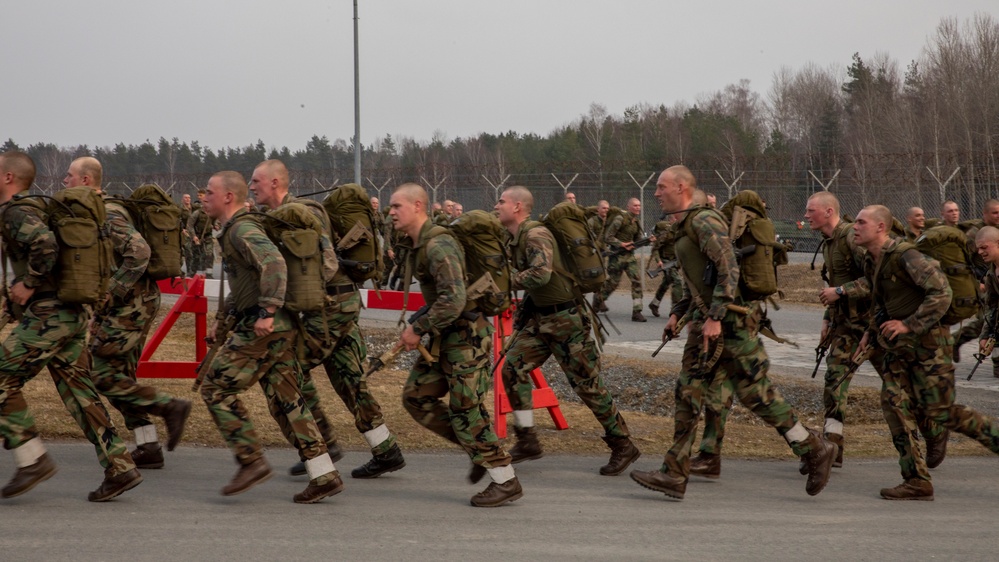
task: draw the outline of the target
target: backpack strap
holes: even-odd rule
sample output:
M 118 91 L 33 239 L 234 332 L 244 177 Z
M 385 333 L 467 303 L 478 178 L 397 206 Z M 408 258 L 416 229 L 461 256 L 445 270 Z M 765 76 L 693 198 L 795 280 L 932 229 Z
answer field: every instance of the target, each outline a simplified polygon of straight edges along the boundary
M 413 273 L 413 265 L 418 257 L 420 250 L 428 244 L 430 240 L 440 235 L 445 234 L 450 235 L 450 231 L 445 227 L 438 225 L 433 225 L 428 232 L 428 235 L 420 246 L 415 245 L 417 241 L 414 241 L 413 254 L 407 258 L 405 267 L 403 280 L 404 286 L 403 304 L 398 324 L 401 327 L 405 325 L 404 317 L 407 309 Z

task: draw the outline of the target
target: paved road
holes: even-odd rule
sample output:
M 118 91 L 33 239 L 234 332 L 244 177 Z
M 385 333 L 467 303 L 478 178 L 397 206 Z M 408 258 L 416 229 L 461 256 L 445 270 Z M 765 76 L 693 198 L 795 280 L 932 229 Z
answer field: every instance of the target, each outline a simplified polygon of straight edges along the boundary
M 85 501 L 86 492 L 96 486 L 101 475 L 90 446 L 83 444 L 59 444 L 49 447 L 61 470 L 54 478 L 18 499 L 0 501 L 0 551 L 4 560 L 305 560 L 660 560 L 683 559 L 811 560 L 994 559 L 995 540 L 992 525 L 999 514 L 999 489 L 995 485 L 994 458 L 949 459 L 935 472 L 936 502 L 888 502 L 876 498 L 879 487 L 898 483 L 898 469 L 893 461 L 852 461 L 837 473 L 820 496 L 808 497 L 794 460 L 775 462 L 726 461 L 721 481 L 691 481 L 684 501 L 676 502 L 637 486 L 627 476 L 601 477 L 594 471 L 605 459 L 585 456 L 552 456 L 517 467 L 526 495 L 514 504 L 496 509 L 475 509 L 466 504 L 477 488 L 463 482 L 467 461 L 461 453 L 409 454 L 406 469 L 373 481 L 346 480 L 346 491 L 317 505 L 299 506 L 290 497 L 305 485 L 304 479 L 281 474 L 243 495 L 225 499 L 216 492 L 236 470 L 226 450 L 182 447 L 168 455 L 167 469 L 145 472 L 145 483 L 111 503 L 96 505 Z M 289 449 L 267 452 L 275 467 L 287 467 L 295 458 Z M 658 465 L 659 453 L 650 451 L 637 465 L 644 470 Z M 357 465 L 366 454 L 353 451 L 341 463 L 341 469 Z M 12 471 L 10 455 L 1 455 L 0 472 Z

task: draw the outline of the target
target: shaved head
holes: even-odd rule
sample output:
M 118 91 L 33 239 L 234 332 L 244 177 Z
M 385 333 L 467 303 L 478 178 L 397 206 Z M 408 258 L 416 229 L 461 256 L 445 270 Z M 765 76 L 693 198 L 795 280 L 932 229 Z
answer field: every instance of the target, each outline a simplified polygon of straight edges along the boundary
M 840 205 L 837 197 L 833 193 L 826 191 L 819 191 L 809 197 L 809 201 L 815 202 L 823 208 L 832 209 L 835 215 L 840 215 Z
M 265 169 L 270 176 L 278 180 L 280 186 L 282 186 L 287 189 L 289 182 L 289 173 L 287 167 L 282 161 L 275 159 L 270 159 L 260 163 L 257 167 L 258 169 L 262 168 Z
M 222 187 L 225 191 L 234 195 L 235 201 L 241 204 L 246 201 L 248 193 L 248 187 L 244 178 L 240 173 L 233 171 L 223 171 L 213 174 L 212 178 L 218 178 Z
M 980 244 L 986 242 L 999 243 L 999 228 L 991 226 L 983 226 L 978 232 L 976 236 L 976 244 Z
M 709 200 L 707 194 L 703 190 L 699 189 L 695 189 L 692 193 L 692 204 L 699 206 L 705 206 L 709 204 Z
M 697 184 L 695 176 L 692 173 L 686 166 L 680 165 L 676 165 L 666 169 L 665 172 L 669 173 L 675 181 L 682 183 L 690 187 L 692 190 L 697 188 Z
M 36 167 L 31 157 L 22 152 L 13 151 L 0 154 L 0 174 L 11 174 L 14 182 L 24 190 L 28 189 L 33 184 L 36 174 Z
M 887 231 L 890 231 L 893 223 L 893 218 L 891 212 L 888 207 L 881 205 L 871 205 L 864 208 L 867 213 L 868 217 L 872 219 L 876 222 L 885 225 Z
M 429 198 L 425 189 L 418 184 L 409 182 L 400 185 L 392 192 L 401 196 L 411 203 L 422 202 L 423 213 L 425 213 L 429 202 Z
M 92 157 L 82 157 L 73 161 L 72 166 L 78 166 L 78 170 L 81 176 L 89 176 L 91 179 L 91 185 L 99 188 L 102 184 L 102 165 L 98 160 Z
M 533 209 L 534 199 L 532 194 L 525 186 L 513 186 L 504 191 L 504 197 L 509 199 L 514 202 L 521 203 L 525 211 L 529 214 Z

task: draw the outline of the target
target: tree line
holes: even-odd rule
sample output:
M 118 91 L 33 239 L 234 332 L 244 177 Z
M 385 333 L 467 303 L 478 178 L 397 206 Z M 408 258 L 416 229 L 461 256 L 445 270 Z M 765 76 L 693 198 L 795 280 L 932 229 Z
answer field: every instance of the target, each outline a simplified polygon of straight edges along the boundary
M 386 135 L 362 147 L 363 176 L 374 181 L 423 179 L 429 184 L 457 187 L 496 184 L 510 178 L 521 183 L 554 185 L 553 176 L 579 174 L 577 186 L 622 187 L 630 170 L 658 170 L 665 164 L 682 163 L 702 172 L 702 181 L 730 183 L 745 174 L 739 187 L 802 187 L 815 190 L 835 176 L 833 187 L 865 195 L 898 189 L 939 199 L 960 197 L 973 206 L 979 198 L 999 196 L 999 21 L 984 13 L 965 21 L 943 18 L 919 58 L 902 67 L 886 53 L 853 57 L 846 66 L 807 64 L 801 68 L 779 68 L 766 94 L 755 92 L 747 80 L 739 80 L 716 92 L 671 105 L 638 103 L 616 116 L 596 102 L 576 119 L 544 135 L 511 131 L 450 139 L 439 131 L 428 141 Z M 315 134 L 302 149 L 268 147 L 263 140 L 244 147 L 212 148 L 174 138 L 132 145 L 60 147 L 46 142 L 22 147 L 9 138 L 0 150 L 23 149 L 37 161 L 40 178 L 60 179 L 73 158 L 91 154 L 103 163 L 106 177 L 173 185 L 202 183 L 207 175 L 221 169 L 250 170 L 264 158 L 279 158 L 286 163 L 300 183 L 348 181 L 353 177 L 353 143 Z M 940 187 L 957 170 L 946 189 Z

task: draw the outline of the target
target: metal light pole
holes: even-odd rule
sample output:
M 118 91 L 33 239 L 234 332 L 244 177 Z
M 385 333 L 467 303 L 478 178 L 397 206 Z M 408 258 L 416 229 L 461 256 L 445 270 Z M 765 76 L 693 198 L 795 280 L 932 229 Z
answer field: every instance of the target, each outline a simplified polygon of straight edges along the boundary
M 361 185 L 361 154 L 360 131 L 360 113 L 359 90 L 359 83 L 358 12 L 357 0 L 353 0 L 354 18 L 354 101 L 355 123 L 354 146 L 354 183 Z

